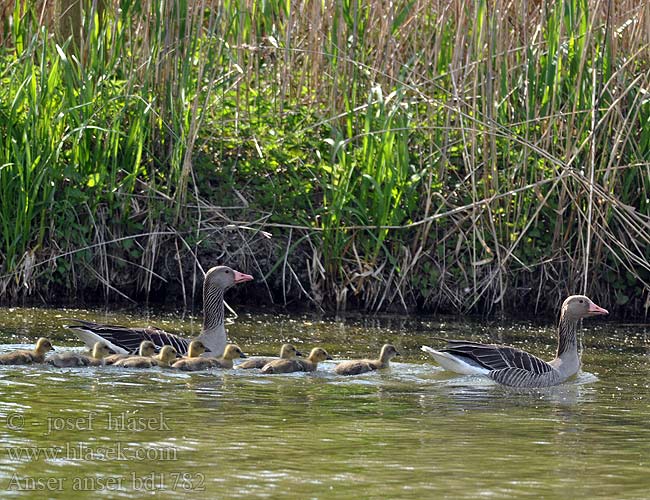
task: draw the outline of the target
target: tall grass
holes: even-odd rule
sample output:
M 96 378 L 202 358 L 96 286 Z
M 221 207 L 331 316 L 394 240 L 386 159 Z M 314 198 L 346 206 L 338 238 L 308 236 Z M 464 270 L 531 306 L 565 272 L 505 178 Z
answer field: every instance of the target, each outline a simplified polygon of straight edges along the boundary
M 160 287 L 159 268 L 176 269 L 182 283 L 195 274 L 200 256 L 246 266 L 266 277 L 270 296 L 285 301 L 306 297 L 319 306 L 475 311 L 551 308 L 566 294 L 585 291 L 605 304 L 641 314 L 650 304 L 650 195 L 650 6 L 629 1 L 567 0 L 539 2 L 402 0 L 287 2 L 253 0 L 201 1 L 168 0 L 156 2 L 86 5 L 78 34 L 66 39 L 54 36 L 60 17 L 18 1 L 3 34 L 0 101 L 4 145 L 0 154 L 1 294 L 17 297 L 44 283 L 83 288 L 80 279 L 102 284 L 106 296 Z

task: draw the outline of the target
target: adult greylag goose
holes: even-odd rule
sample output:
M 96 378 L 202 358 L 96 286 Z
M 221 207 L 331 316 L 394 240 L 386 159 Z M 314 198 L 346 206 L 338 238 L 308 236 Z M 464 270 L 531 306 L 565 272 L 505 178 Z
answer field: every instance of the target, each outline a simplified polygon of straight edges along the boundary
M 204 357 L 198 357 L 200 353 L 196 356 L 192 356 L 184 358 L 174 363 L 172 367 L 178 369 L 185 371 L 197 371 L 206 370 L 212 368 L 219 368 L 232 369 L 234 364 L 232 360 L 239 358 L 246 358 L 240 347 L 235 344 L 228 344 L 225 349 L 222 358 Z M 190 348 L 193 346 L 190 343 Z
M 277 359 L 268 363 L 262 368 L 262 372 L 268 374 L 275 374 L 297 372 L 312 372 L 316 370 L 319 362 L 332 359 L 325 349 L 319 348 L 313 348 L 310 353 L 309 357 L 306 359 Z
M 34 350 L 19 350 L 0 355 L 0 365 L 23 365 L 35 363 L 43 363 L 45 359 L 45 355 L 50 351 L 55 350 L 50 340 L 42 337 L 37 340 Z
M 524 351 L 511 347 L 458 340 L 449 340 L 445 348 L 438 350 L 422 345 L 422 350 L 430 354 L 443 368 L 461 374 L 484 375 L 501 384 L 514 387 L 529 388 L 547 387 L 559 384 L 576 374 L 580 368 L 580 358 L 577 346 L 577 334 L 578 322 L 584 318 L 608 314 L 608 311 L 593 303 L 587 296 L 575 295 L 567 298 L 562 305 L 558 329 L 558 346 L 556 356 L 552 361 L 548 362 Z
M 237 369 L 261 369 L 267 364 L 277 359 L 294 359 L 298 356 L 303 356 L 292 344 L 283 344 L 280 351 L 280 358 L 266 357 L 261 357 L 250 359 L 236 366 Z
M 154 343 L 150 341 L 142 341 L 139 348 L 138 352 L 138 356 L 143 357 L 153 357 L 156 353 L 156 349 Z M 118 361 L 122 359 L 126 359 L 134 356 L 130 354 L 113 354 L 108 356 L 104 360 L 106 365 L 111 365 Z
M 88 321 L 73 319 L 66 327 L 72 329 L 86 345 L 91 346 L 98 340 L 104 340 L 114 352 L 124 354 L 135 353 L 142 341 L 147 340 L 151 341 L 159 348 L 168 345 L 174 346 L 178 353 L 185 355 L 188 350 L 190 340 L 153 327 L 139 328 L 132 328 L 114 325 L 101 324 Z M 198 337 L 205 345 L 211 356 L 221 356 L 224 351 L 227 341 L 224 319 L 223 295 L 226 290 L 236 284 L 252 280 L 252 276 L 234 270 L 226 266 L 217 266 L 210 269 L 205 275 L 203 290 L 204 312 L 202 332 Z
M 49 364 L 61 368 L 77 367 L 96 366 L 103 366 L 105 363 L 104 358 L 112 352 L 106 343 L 102 341 L 99 341 L 94 344 L 91 355 L 71 351 L 55 354 L 49 357 L 45 362 Z
M 158 355 L 150 357 L 134 356 L 116 361 L 113 366 L 117 367 L 136 368 L 151 368 L 157 366 L 165 368 L 169 368 L 176 358 L 177 356 L 177 350 L 172 346 L 164 345 Z
M 389 367 L 389 361 L 400 354 L 392 344 L 384 344 L 380 353 L 379 359 L 365 359 L 344 361 L 338 364 L 335 369 L 335 372 L 340 375 L 355 375 L 377 370 L 384 369 Z

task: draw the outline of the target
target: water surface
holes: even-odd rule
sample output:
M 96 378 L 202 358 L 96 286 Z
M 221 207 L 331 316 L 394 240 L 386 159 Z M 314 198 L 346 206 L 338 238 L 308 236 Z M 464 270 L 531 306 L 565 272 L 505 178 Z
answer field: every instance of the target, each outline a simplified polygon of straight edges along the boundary
M 622 325 L 595 320 L 584 322 L 584 370 L 575 380 L 555 388 L 522 391 L 504 388 L 478 377 L 456 376 L 443 371 L 419 349 L 420 344 L 441 345 L 433 336 L 510 343 L 550 359 L 554 355 L 555 328 L 551 325 L 386 317 L 333 320 L 271 315 L 243 316 L 228 327 L 230 336 L 249 354 L 272 354 L 287 340 L 306 352 L 315 345 L 323 346 L 337 359 L 375 355 L 384 342 L 394 342 L 403 355 L 390 371 L 345 378 L 333 373 L 336 361 L 324 363 L 318 373 L 266 376 L 254 371 L 225 370 L 190 374 L 158 369 L 141 371 L 114 368 L 58 369 L 44 366 L 0 367 L 0 488 L 3 498 L 61 498 L 67 491 L 88 498 L 129 498 L 155 492 L 160 498 L 522 498 L 648 498 L 650 459 L 648 325 Z M 59 349 L 80 349 L 74 336 L 61 327 L 67 316 L 139 326 L 153 324 L 189 336 L 199 333 L 200 320 L 169 314 L 123 314 L 76 310 L 0 309 L 0 352 L 31 346 L 36 337 L 49 334 Z

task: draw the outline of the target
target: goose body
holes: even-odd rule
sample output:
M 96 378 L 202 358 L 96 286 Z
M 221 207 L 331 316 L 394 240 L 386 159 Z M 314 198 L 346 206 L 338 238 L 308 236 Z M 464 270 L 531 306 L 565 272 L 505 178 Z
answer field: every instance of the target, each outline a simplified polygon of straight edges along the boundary
M 140 357 L 153 357 L 156 353 L 155 345 L 150 341 L 142 341 L 139 348 L 138 355 Z M 129 354 L 113 354 L 106 357 L 104 361 L 106 365 L 111 365 L 120 360 L 129 358 L 134 356 Z
M 119 367 L 144 369 L 159 366 L 165 368 L 169 368 L 174 360 L 176 359 L 177 353 L 176 349 L 169 345 L 164 345 L 159 354 L 151 357 L 141 356 L 133 356 L 116 361 L 113 366 Z
M 216 368 L 232 369 L 234 365 L 233 360 L 240 358 L 246 358 L 240 347 L 235 344 L 228 344 L 224 350 L 224 354 L 221 358 L 205 357 L 188 357 L 180 360 L 173 364 L 173 368 L 182 370 L 183 371 L 199 371 Z
M 261 357 L 250 359 L 236 366 L 237 369 L 261 369 L 267 364 L 278 359 L 294 359 L 298 356 L 303 356 L 292 344 L 283 344 L 280 351 L 280 358 L 266 357 Z
M 111 350 L 105 342 L 99 341 L 94 344 L 91 355 L 67 351 L 69 352 L 58 353 L 49 357 L 46 361 L 49 364 L 61 368 L 96 366 L 103 366 L 105 363 L 105 357 L 111 353 Z
M 400 354 L 392 344 L 385 344 L 382 348 L 378 359 L 366 359 L 345 361 L 338 364 L 335 369 L 335 372 L 340 375 L 356 375 L 372 371 L 388 368 L 389 366 L 389 361 L 394 357 Z
M 319 348 L 314 348 L 307 359 L 277 359 L 268 363 L 262 368 L 262 372 L 266 374 L 274 374 L 298 372 L 312 372 L 316 370 L 319 362 L 330 359 L 332 359 L 325 349 Z
M 448 340 L 445 348 L 437 350 L 424 345 L 421 349 L 431 355 L 443 368 L 460 374 L 471 375 L 483 375 L 501 384 L 514 387 L 529 388 L 546 387 L 560 384 L 580 371 L 580 358 L 577 347 L 577 328 L 579 320 L 589 317 L 608 314 L 608 311 L 598 306 L 585 296 L 575 295 L 567 298 L 562 305 L 558 329 L 558 346 L 556 356 L 552 361 L 547 362 L 531 354 L 513 347 L 459 340 Z
M 0 355 L 0 365 L 23 365 L 37 363 L 43 363 L 45 360 L 45 356 L 49 351 L 53 351 L 54 349 L 50 340 L 42 337 L 38 339 L 34 349 L 32 350 L 19 350 Z
M 102 340 L 115 352 L 119 354 L 135 353 L 142 341 L 148 340 L 154 343 L 157 348 L 161 348 L 165 345 L 172 345 L 177 352 L 183 355 L 187 353 L 190 340 L 177 335 L 171 334 L 155 327 L 134 328 L 96 323 L 88 321 L 73 319 L 66 327 L 72 329 L 86 345 L 91 346 L 96 342 Z M 206 273 L 203 290 L 204 314 L 202 332 L 198 337 L 204 344 L 210 356 L 221 356 L 227 343 L 227 338 L 224 323 L 224 313 L 223 298 L 225 290 L 236 284 L 252 280 L 252 276 L 236 271 L 226 266 L 217 266 L 212 268 Z

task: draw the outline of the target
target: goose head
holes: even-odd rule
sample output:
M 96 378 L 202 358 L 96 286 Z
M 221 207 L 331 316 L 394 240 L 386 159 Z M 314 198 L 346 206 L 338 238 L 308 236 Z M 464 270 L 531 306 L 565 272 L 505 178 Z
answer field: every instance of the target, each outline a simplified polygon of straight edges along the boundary
M 234 344 L 228 344 L 224 350 L 223 359 L 228 360 L 233 360 L 239 358 L 246 358 L 246 355 L 242 351 L 238 345 Z
M 567 298 L 562 305 L 561 317 L 574 321 L 577 321 L 583 318 L 609 314 L 607 310 L 598 306 L 587 297 L 583 295 L 574 295 Z
M 397 350 L 394 345 L 390 344 L 384 344 L 381 350 L 380 358 L 384 363 L 395 357 L 401 355 Z
M 47 352 L 55 350 L 50 340 L 46 338 L 40 337 L 37 341 L 35 348 L 36 353 L 40 355 L 45 355 Z
M 176 359 L 177 355 L 177 351 L 173 346 L 169 345 L 164 345 L 158 355 L 158 359 L 161 365 L 169 365 Z
M 297 350 L 296 347 L 291 344 L 285 344 L 281 346 L 280 354 L 280 358 L 285 359 L 293 359 L 298 356 L 302 356 L 302 353 Z
M 96 359 L 102 359 L 109 355 L 113 353 L 113 352 L 106 343 L 102 341 L 99 341 L 94 344 L 92 352 L 92 357 Z
M 310 353 L 308 360 L 312 362 L 317 363 L 326 360 L 331 360 L 332 358 L 325 349 L 321 348 L 313 348 Z
M 205 276 L 204 289 L 206 292 L 218 289 L 225 290 L 236 284 L 248 281 L 253 280 L 253 276 L 236 271 L 227 266 L 215 266 L 208 270 Z
M 198 340 L 194 340 L 189 344 L 188 351 L 188 357 L 193 358 L 198 357 L 206 351 L 206 347 L 202 341 Z
M 156 348 L 154 343 L 150 341 L 142 341 L 139 347 L 139 355 L 145 357 L 150 357 L 156 354 Z

